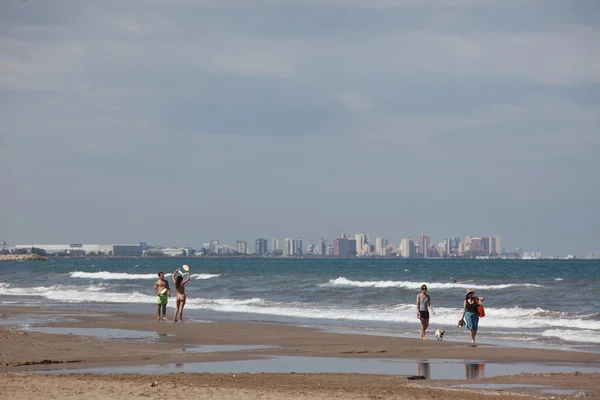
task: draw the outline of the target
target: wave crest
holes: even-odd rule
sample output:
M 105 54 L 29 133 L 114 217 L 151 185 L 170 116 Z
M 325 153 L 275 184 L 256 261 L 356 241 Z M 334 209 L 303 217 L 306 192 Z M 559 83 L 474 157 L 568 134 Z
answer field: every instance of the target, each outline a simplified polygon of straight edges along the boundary
M 74 271 L 69 274 L 71 278 L 103 279 L 104 280 L 119 280 L 142 279 L 158 279 L 157 273 L 141 274 L 130 274 L 122 272 L 114 272 L 102 271 L 96 272 Z M 172 274 L 165 274 L 165 276 L 169 276 Z
M 325 287 L 361 287 L 365 288 L 369 287 L 378 288 L 390 288 L 395 287 L 409 289 L 419 289 L 423 282 L 401 281 L 356 281 L 348 279 L 344 277 L 340 277 L 318 286 Z M 441 290 L 452 289 L 468 289 L 496 290 L 514 287 L 543 287 L 543 285 L 522 283 L 515 284 L 481 285 L 469 283 L 435 283 L 427 283 L 428 289 L 437 289 Z
M 197 280 L 204 280 L 214 278 L 221 276 L 221 274 L 193 274 L 192 273 L 191 278 L 195 278 Z
M 113 272 L 103 271 L 95 272 L 75 271 L 68 274 L 73 278 L 97 279 L 108 280 L 121 280 L 144 279 L 150 280 L 153 279 L 158 279 L 157 273 L 139 274 L 132 274 L 121 272 Z M 215 278 L 220 276 L 220 274 L 194 274 L 190 276 L 198 280 Z M 170 276 L 173 274 L 165 273 L 165 278 Z
M 542 337 L 558 338 L 565 341 L 574 342 L 600 343 L 600 336 L 597 331 L 587 330 L 575 330 L 555 329 L 547 330 L 542 333 Z

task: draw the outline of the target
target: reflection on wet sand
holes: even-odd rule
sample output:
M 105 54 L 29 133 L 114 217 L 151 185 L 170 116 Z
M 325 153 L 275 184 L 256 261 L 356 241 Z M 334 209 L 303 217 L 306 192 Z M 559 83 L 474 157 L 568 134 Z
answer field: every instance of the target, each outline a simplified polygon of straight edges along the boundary
M 436 359 L 376 359 L 320 357 L 278 356 L 266 356 L 268 357 L 246 360 L 194 362 L 102 367 L 85 369 L 71 369 L 43 371 L 33 371 L 37 373 L 58 374 L 81 373 L 116 374 L 130 373 L 159 374 L 176 372 L 197 373 L 349 373 L 405 375 L 412 376 L 417 369 L 417 374 L 413 379 L 468 379 L 473 380 L 503 375 L 513 375 L 521 373 L 535 373 L 582 372 L 597 373 L 600 367 L 596 364 L 590 365 L 552 365 L 529 363 L 482 363 L 477 361 Z
M 481 363 L 465 363 L 466 380 L 467 379 L 474 379 L 485 378 L 485 364 Z
M 419 361 L 417 364 L 417 375 L 426 377 L 428 379 L 432 378 L 431 377 L 430 363 L 429 362 Z
M 465 363 L 465 379 L 474 379 L 485 378 L 485 364 L 481 363 Z M 431 380 L 431 363 L 427 360 L 418 360 L 417 363 L 417 376 L 421 376 Z

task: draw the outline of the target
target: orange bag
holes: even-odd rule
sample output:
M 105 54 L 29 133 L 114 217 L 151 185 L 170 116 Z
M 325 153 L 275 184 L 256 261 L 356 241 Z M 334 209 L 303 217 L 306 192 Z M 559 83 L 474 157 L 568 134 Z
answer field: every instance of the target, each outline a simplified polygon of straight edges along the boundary
M 482 303 L 478 301 L 478 311 L 479 317 L 485 317 L 485 310 Z

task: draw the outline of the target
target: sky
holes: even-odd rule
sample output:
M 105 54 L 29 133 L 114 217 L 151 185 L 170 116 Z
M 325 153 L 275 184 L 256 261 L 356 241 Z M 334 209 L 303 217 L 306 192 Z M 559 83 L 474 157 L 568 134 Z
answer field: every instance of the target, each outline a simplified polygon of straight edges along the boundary
M 435 243 L 451 236 L 500 236 L 505 250 L 541 251 L 545 254 L 581 254 L 600 248 L 600 2 L 594 0 L 190 0 L 2 0 L 0 6 L 0 239 L 13 244 L 104 243 L 139 243 L 198 246 L 212 239 L 235 245 L 237 239 L 302 237 L 305 243 L 324 237 L 331 241 L 341 232 L 387 237 L 391 244 L 425 231 Z

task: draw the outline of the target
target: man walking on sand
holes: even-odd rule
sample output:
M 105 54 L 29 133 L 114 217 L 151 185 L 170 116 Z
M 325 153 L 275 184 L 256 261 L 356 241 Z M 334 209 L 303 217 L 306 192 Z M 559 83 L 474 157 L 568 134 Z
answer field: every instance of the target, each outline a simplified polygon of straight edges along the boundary
M 158 275 L 159 279 L 155 283 L 154 287 L 154 291 L 157 296 L 158 312 L 158 316 L 157 320 L 161 321 L 161 306 L 162 308 L 162 320 L 167 320 L 166 315 L 166 306 L 168 301 L 168 297 L 172 296 L 168 281 L 164 280 L 164 273 L 159 271 Z

